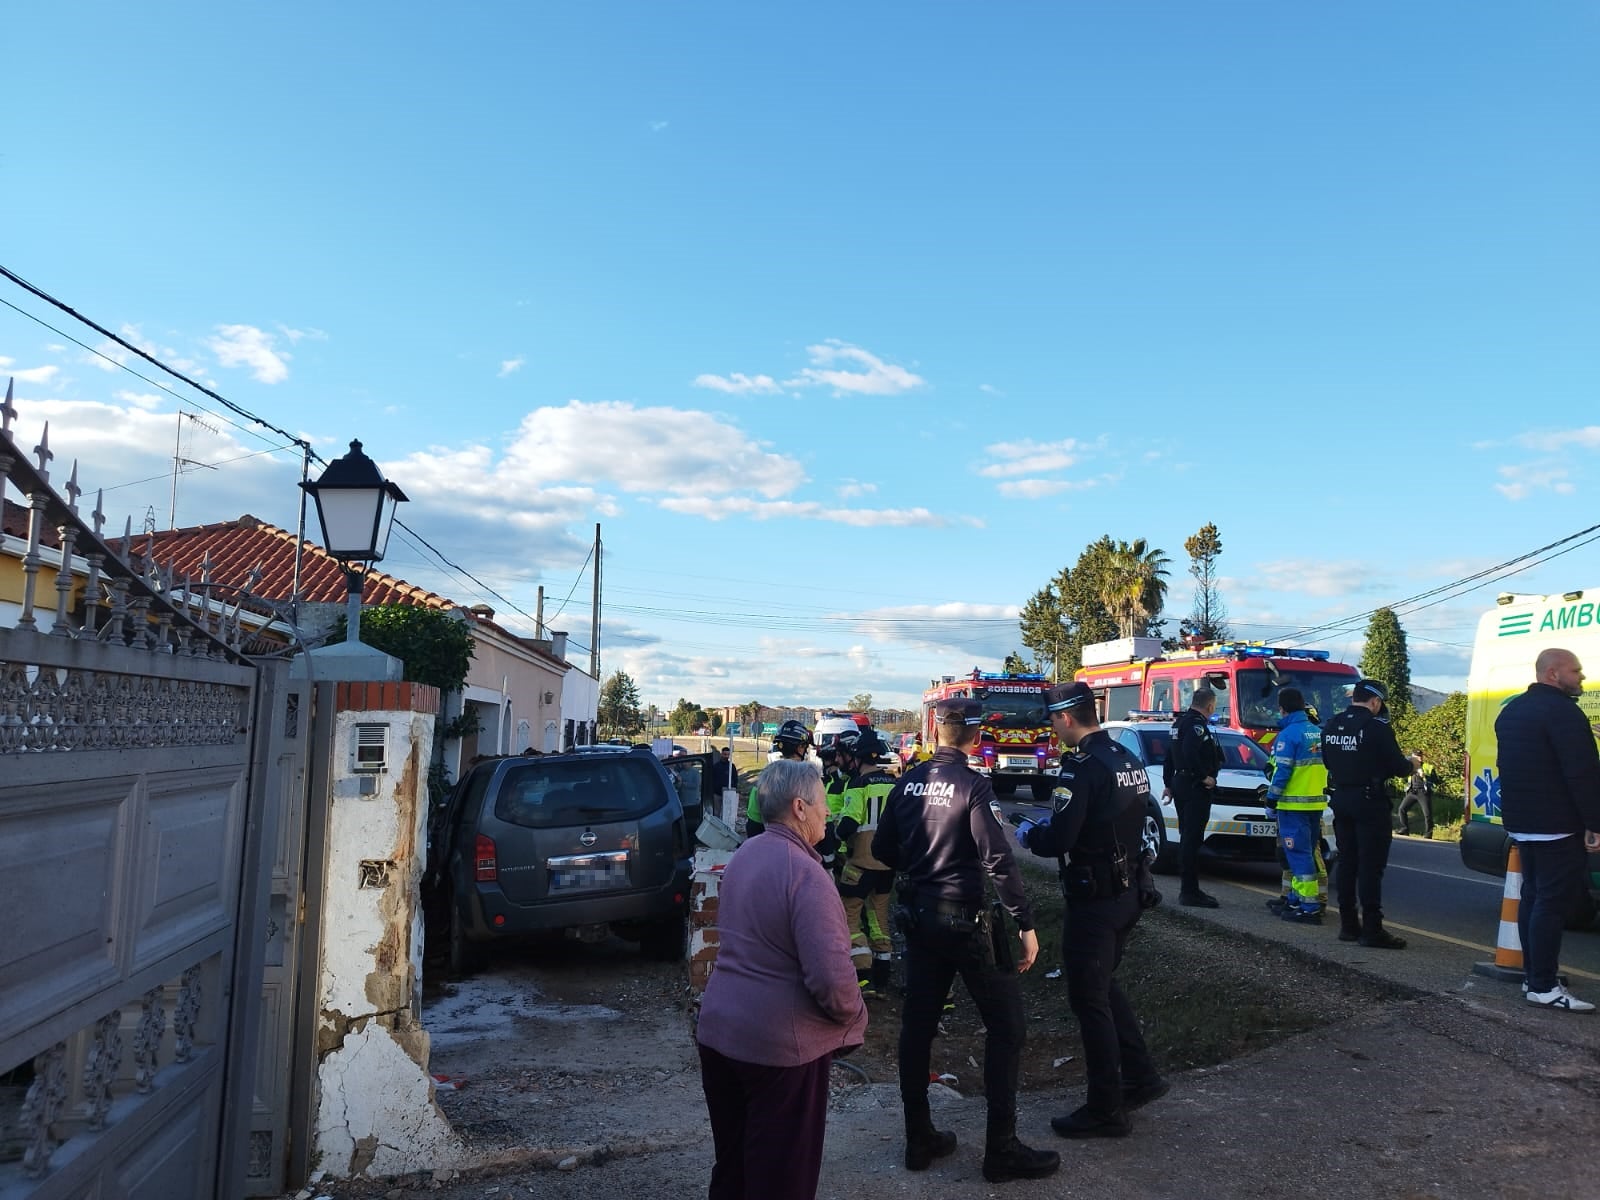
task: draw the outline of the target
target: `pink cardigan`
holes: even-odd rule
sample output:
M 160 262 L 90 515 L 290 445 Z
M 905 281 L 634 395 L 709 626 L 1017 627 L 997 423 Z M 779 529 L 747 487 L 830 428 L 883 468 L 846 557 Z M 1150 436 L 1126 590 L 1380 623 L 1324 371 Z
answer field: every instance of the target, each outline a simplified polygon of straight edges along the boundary
M 743 844 L 727 863 L 720 889 L 718 916 L 719 953 L 703 998 L 697 1033 L 698 1042 L 734 1060 L 769 1066 L 800 1066 L 825 1055 L 852 1050 L 862 1043 L 868 1017 L 850 955 L 849 937 L 839 895 L 818 854 L 787 826 L 775 825 Z

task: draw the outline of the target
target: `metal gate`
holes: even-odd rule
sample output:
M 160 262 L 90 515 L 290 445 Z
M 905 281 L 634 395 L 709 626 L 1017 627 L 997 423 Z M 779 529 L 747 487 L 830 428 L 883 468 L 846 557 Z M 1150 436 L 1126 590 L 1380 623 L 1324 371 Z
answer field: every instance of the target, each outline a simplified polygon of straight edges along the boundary
M 286 706 L 284 667 L 253 663 L 237 652 L 240 598 L 229 604 L 206 587 L 128 568 L 126 538 L 117 553 L 102 537 L 99 507 L 88 524 L 77 515 L 76 467 L 64 498 L 49 485 L 48 429 L 29 463 L 17 449 L 9 393 L 0 414 L 0 474 L 27 500 L 29 519 L 14 626 L 0 632 L 0 1011 L 0 1196 L 196 1198 L 242 1191 L 259 1020 L 266 872 L 276 833 L 269 783 L 278 713 Z

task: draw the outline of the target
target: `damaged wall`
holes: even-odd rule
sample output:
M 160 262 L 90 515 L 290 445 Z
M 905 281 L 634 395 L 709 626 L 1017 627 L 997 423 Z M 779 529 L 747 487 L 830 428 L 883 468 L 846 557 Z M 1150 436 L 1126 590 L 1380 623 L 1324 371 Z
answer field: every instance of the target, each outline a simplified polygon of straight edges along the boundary
M 335 1176 L 388 1175 L 452 1165 L 463 1159 L 462 1144 L 434 1102 L 428 1067 L 429 1042 L 420 1020 L 423 926 L 420 885 L 424 867 L 427 808 L 426 770 L 438 705 L 437 690 L 412 683 L 340 683 L 332 762 L 326 882 L 322 913 L 322 958 L 318 985 L 317 1076 L 314 1145 L 321 1166 Z

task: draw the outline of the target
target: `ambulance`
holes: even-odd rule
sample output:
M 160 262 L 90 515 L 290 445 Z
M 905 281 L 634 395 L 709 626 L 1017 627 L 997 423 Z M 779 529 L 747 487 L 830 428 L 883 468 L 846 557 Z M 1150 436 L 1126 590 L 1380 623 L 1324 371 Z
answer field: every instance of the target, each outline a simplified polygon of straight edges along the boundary
M 1469 671 L 1464 773 L 1466 810 L 1460 848 L 1463 866 L 1489 874 L 1504 876 L 1509 840 L 1502 826 L 1495 721 L 1503 705 L 1533 682 L 1535 660 L 1541 651 L 1555 646 L 1572 651 L 1591 675 L 1578 702 L 1591 724 L 1600 723 L 1600 589 L 1551 595 L 1501 595 L 1478 624 Z M 1585 924 L 1600 896 L 1600 854 L 1589 854 L 1590 897 L 1573 916 L 1573 923 Z

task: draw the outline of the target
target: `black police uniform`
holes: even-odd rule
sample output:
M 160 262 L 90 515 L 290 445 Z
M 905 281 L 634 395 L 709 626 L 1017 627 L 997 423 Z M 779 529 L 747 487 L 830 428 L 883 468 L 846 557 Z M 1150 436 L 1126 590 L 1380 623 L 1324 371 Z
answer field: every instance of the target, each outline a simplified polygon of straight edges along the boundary
M 1113 976 L 1130 933 L 1153 894 L 1146 863 L 1142 863 L 1142 826 L 1150 792 L 1145 767 L 1104 730 L 1086 734 L 1073 752 L 1063 753 L 1051 819 L 1029 832 L 1027 848 L 1041 857 L 1059 857 L 1067 905 L 1063 943 L 1064 968 L 1070 1005 L 1080 1024 L 1089 1085 L 1085 1108 L 1051 1123 L 1063 1135 L 1126 1131 L 1125 1102 L 1165 1087 L 1148 1051 L 1131 1004 Z
M 1166 779 L 1174 794 L 1180 829 L 1180 901 L 1206 899 L 1200 891 L 1198 873 L 1198 857 L 1208 823 L 1214 793 L 1204 785 L 1204 779 L 1216 776 L 1223 763 L 1223 754 L 1206 716 L 1191 707 L 1182 713 L 1174 721 L 1171 757 Z
M 1031 910 L 1008 841 L 989 804 L 994 794 L 987 778 L 968 768 L 965 750 L 940 746 L 930 759 L 907 771 L 888 796 L 872 842 L 872 855 L 902 873 L 897 920 L 906 936 L 906 993 L 899 1044 L 899 1075 L 908 1138 L 907 1165 L 916 1169 L 954 1148 L 954 1137 L 933 1130 L 927 1096 L 931 1045 L 953 977 L 959 972 L 986 1025 L 984 1076 L 987 1113 L 986 1179 L 1036 1178 L 1056 1170 L 1058 1155 L 1021 1146 L 1015 1139 L 1016 1100 L 1025 1027 L 1020 988 L 1004 926 L 986 901 L 984 877 L 993 879 L 1000 904 L 1024 931 L 1033 929 Z M 918 1146 L 926 1148 L 921 1161 L 913 1162 Z
M 1387 778 L 1410 775 L 1413 766 L 1400 749 L 1390 725 L 1358 704 L 1335 716 L 1323 727 L 1322 754 L 1327 773 L 1340 859 L 1336 875 L 1341 922 L 1340 938 L 1388 948 L 1404 944 L 1382 928 L 1381 884 L 1393 835 L 1389 800 L 1384 787 Z

